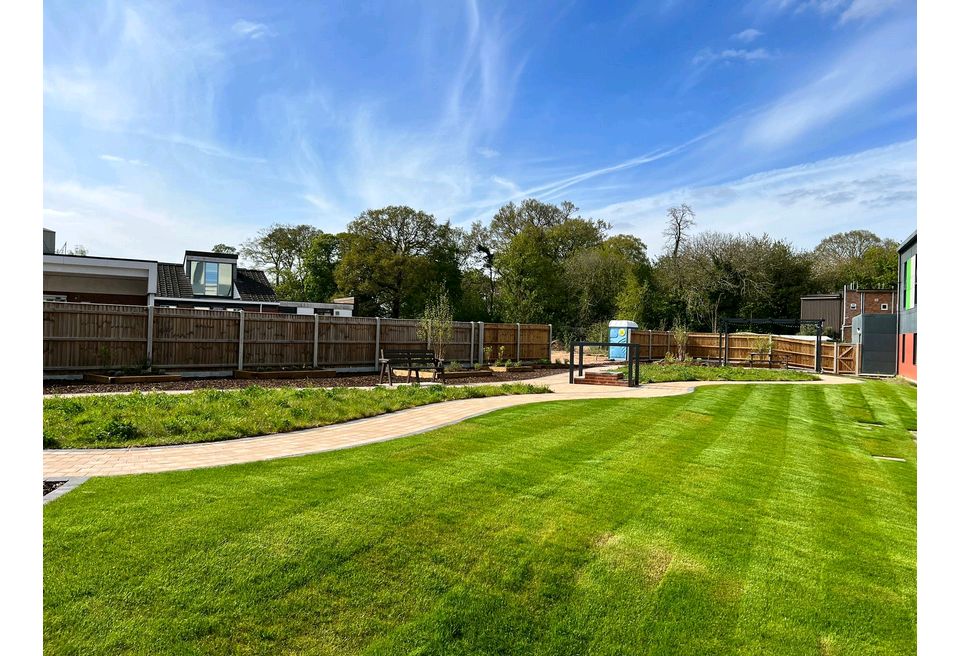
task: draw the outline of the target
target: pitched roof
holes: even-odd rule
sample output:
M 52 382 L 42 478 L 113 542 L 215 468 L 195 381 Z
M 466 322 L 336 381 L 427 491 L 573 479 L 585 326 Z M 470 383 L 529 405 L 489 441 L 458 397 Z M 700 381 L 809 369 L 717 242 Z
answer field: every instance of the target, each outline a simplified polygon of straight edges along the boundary
M 204 298 L 208 300 L 214 300 L 208 297 L 198 297 L 193 293 L 191 284 L 182 264 L 172 263 L 158 263 L 158 278 L 157 295 L 166 298 Z M 237 268 L 235 284 L 241 300 L 250 301 L 273 302 L 277 301 L 275 291 L 262 270 L 248 269 Z
M 242 300 L 257 301 L 267 301 L 272 302 L 277 300 L 275 292 L 263 271 L 254 269 L 247 269 L 237 268 L 236 279 L 236 286 Z
M 194 298 L 191 284 L 185 272 L 182 264 L 157 262 L 157 295 L 161 297 L 174 298 Z

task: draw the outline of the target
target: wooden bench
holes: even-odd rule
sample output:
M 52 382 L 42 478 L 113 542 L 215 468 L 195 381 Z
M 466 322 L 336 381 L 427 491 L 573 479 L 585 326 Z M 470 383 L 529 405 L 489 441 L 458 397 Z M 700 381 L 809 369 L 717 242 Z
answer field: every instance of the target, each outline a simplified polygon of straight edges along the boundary
M 445 382 L 443 361 L 437 358 L 431 350 L 381 350 L 381 356 L 379 360 L 380 370 L 379 384 L 382 384 L 384 377 L 388 378 L 388 383 L 392 386 L 393 368 L 407 369 L 407 382 L 411 383 L 411 378 L 415 373 L 416 381 L 420 383 L 420 370 L 432 370 L 438 375 L 441 382 Z

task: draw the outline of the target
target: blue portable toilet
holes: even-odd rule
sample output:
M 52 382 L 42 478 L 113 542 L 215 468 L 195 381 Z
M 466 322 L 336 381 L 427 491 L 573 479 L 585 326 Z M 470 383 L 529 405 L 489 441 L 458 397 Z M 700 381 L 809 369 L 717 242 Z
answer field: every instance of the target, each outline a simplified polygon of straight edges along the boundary
M 637 329 L 638 325 L 634 322 L 626 320 L 614 320 L 609 322 L 609 342 L 626 344 L 629 343 L 631 331 Z M 619 361 L 626 361 L 628 348 L 624 347 L 610 347 L 609 353 L 612 360 Z

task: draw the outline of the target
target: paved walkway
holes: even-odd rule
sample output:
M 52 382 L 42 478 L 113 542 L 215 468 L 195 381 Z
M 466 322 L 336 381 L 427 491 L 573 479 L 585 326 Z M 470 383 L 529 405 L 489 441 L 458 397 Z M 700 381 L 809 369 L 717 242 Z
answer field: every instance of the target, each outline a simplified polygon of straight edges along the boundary
M 279 434 L 198 444 L 120 449 L 79 449 L 45 450 L 43 454 L 43 478 L 61 478 L 151 473 L 235 464 L 335 450 L 394 439 L 424 432 L 507 407 L 543 402 L 601 398 L 652 398 L 690 393 L 696 386 L 716 384 L 742 384 L 716 381 L 649 384 L 636 389 L 591 385 L 569 385 L 566 372 L 523 382 L 549 385 L 553 394 L 514 395 L 443 402 L 330 426 Z M 830 384 L 859 382 L 852 378 L 823 376 L 823 380 L 798 384 Z

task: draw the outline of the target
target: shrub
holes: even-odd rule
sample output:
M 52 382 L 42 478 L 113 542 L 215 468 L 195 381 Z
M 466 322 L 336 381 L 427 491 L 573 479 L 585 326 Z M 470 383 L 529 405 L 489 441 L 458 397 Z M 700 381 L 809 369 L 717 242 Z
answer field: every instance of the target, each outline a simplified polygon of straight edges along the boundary
M 133 423 L 122 419 L 112 418 L 97 435 L 97 440 L 108 441 L 124 441 L 134 439 L 139 435 L 139 431 Z

